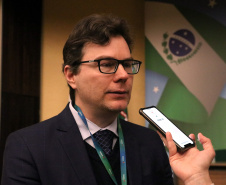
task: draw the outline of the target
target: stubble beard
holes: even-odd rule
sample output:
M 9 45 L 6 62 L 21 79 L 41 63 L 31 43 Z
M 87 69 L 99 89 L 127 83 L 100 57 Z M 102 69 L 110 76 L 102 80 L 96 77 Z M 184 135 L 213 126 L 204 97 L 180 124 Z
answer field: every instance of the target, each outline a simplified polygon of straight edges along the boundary
M 127 107 L 129 103 L 130 99 L 131 98 L 129 98 L 124 106 L 122 103 L 122 105 L 118 105 L 116 108 L 113 104 L 113 106 L 106 106 L 108 105 L 103 106 L 103 110 L 109 112 L 113 113 L 118 114 L 122 111 L 124 111 Z

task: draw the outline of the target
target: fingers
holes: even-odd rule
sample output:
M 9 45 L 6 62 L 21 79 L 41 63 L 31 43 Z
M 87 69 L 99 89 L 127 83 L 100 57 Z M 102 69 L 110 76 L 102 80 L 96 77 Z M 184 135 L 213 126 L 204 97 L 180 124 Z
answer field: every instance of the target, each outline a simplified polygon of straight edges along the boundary
M 189 138 L 193 140 L 196 145 L 196 138 L 194 134 L 190 134 L 189 137 Z M 197 145 L 194 146 L 197 148 Z
M 195 135 L 194 134 L 190 134 L 189 136 L 195 143 Z

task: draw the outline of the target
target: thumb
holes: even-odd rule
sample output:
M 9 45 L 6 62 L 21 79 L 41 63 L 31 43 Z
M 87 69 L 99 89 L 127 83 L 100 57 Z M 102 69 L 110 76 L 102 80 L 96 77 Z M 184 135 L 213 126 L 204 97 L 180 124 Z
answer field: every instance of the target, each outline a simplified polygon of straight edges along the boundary
M 211 155 L 212 158 L 214 158 L 215 154 L 215 152 L 212 144 L 210 139 L 206 137 L 201 133 L 198 134 L 198 139 L 202 145 L 204 150 L 204 151 L 208 151 Z
M 173 140 L 172 136 L 170 132 L 166 132 L 166 136 L 168 151 L 169 149 L 169 155 L 170 157 L 176 154 L 177 152 L 177 148 Z

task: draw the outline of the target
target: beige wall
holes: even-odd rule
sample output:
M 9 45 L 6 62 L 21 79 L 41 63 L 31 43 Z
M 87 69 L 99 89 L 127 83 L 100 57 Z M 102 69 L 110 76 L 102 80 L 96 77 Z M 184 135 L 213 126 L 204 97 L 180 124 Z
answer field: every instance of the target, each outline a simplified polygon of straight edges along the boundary
M 125 18 L 133 28 L 135 39 L 135 44 L 133 52 L 133 57 L 144 62 L 144 1 L 140 0 L 84 0 L 68 0 L 64 1 L 60 0 L 45 0 L 43 7 L 43 24 L 42 47 L 41 85 L 41 111 L 40 109 L 41 120 L 47 119 L 59 113 L 65 106 L 68 101 L 68 87 L 61 71 L 61 67 L 63 62 L 62 51 L 64 44 L 69 34 L 78 20 L 83 17 L 95 13 L 111 13 Z M 132 98 L 128 108 L 129 114 L 129 120 L 138 124 L 144 125 L 144 120 L 138 113 L 139 108 L 144 106 L 145 91 L 144 93 L 145 82 L 144 69 L 145 66 L 143 62 L 140 73 L 134 77 L 134 86 L 132 94 Z

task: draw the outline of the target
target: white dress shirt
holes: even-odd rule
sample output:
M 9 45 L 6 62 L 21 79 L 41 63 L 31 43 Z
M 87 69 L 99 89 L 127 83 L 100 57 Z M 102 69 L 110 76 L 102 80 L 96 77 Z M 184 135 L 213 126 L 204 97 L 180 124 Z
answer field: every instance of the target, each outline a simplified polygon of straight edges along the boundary
M 88 130 L 86 126 L 83 122 L 78 113 L 74 108 L 72 105 L 71 101 L 69 104 L 69 107 L 76 122 L 80 131 L 81 135 L 83 139 L 84 140 L 90 145 L 95 148 L 94 144 L 91 137 L 90 133 L 91 132 L 93 136 L 96 132 L 100 130 L 104 130 L 107 129 L 111 131 L 117 136 L 118 136 L 117 129 L 117 118 L 108 126 L 104 128 L 99 127 L 99 126 L 87 119 L 86 118 L 87 122 L 89 129 L 90 130 Z M 113 143 L 112 148 L 113 148 L 117 140 L 116 136 L 113 140 Z

